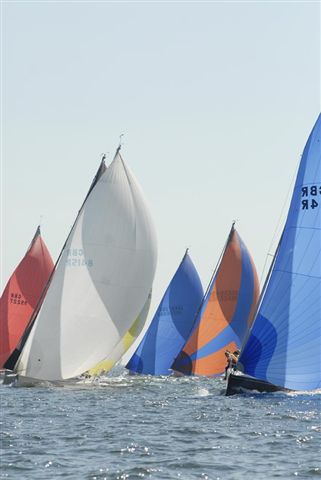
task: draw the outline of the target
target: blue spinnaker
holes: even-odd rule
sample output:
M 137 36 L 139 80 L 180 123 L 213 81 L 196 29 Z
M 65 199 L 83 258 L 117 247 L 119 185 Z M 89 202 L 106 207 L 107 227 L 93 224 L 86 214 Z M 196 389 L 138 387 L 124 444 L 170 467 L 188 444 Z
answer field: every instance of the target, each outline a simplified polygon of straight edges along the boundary
M 171 373 L 170 368 L 175 358 L 182 348 L 190 334 L 195 322 L 196 318 L 203 296 L 203 291 L 199 276 L 187 252 L 186 252 L 175 274 L 168 287 L 151 323 L 140 344 L 132 357 L 126 366 L 130 371 L 143 374 L 162 375 L 167 375 Z
M 240 357 L 240 363 L 245 373 L 279 386 L 295 390 L 313 390 L 321 387 L 321 116 L 320 114 L 305 147 L 301 160 L 286 222 L 273 267 L 259 308 L 247 341 Z

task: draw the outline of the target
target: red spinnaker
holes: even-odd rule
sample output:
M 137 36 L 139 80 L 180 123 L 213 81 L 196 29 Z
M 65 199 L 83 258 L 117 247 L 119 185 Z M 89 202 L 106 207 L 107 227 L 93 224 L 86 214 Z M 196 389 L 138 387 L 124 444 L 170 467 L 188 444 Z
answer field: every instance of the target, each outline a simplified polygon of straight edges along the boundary
M 10 278 L 0 299 L 0 369 L 17 346 L 28 324 L 34 310 L 54 268 L 53 262 L 49 252 L 44 242 L 41 237 L 39 226 L 35 235 L 24 257 Z

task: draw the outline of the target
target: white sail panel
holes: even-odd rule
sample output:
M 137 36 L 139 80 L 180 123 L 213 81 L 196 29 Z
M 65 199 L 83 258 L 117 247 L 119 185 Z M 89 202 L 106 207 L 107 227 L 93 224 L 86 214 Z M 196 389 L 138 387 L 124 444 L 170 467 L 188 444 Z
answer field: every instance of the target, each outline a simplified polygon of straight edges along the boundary
M 127 351 L 138 337 L 142 331 L 144 327 L 148 315 L 151 302 L 151 291 L 148 296 L 147 300 L 142 310 L 137 318 L 130 328 L 126 333 L 119 343 L 115 346 L 110 355 L 104 360 L 88 371 L 87 374 L 91 376 L 97 376 L 107 372 L 111 370 L 114 366 L 121 358 Z
M 100 177 L 88 196 L 69 236 L 49 288 L 30 335 L 24 347 L 16 369 L 21 375 L 43 380 L 57 380 L 71 378 L 84 372 L 108 356 L 130 327 L 141 311 L 152 285 L 156 264 L 156 237 L 152 221 L 140 188 L 118 152 L 113 162 Z

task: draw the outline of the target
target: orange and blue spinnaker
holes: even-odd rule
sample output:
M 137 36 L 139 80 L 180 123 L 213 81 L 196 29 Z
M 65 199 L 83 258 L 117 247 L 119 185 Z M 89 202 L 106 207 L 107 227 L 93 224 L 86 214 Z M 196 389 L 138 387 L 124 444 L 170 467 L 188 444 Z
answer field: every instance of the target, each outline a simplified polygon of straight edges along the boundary
M 160 375 L 169 375 L 171 372 L 170 368 L 175 358 L 179 353 L 192 331 L 203 296 L 203 291 L 199 276 L 191 259 L 187 251 L 169 285 L 146 333 L 134 354 L 126 366 L 126 368 L 132 372 L 143 374 Z
M 239 349 L 247 331 L 251 324 L 259 296 L 259 284 L 256 269 L 252 259 L 244 243 L 235 229 L 233 224 L 219 265 L 211 281 L 201 307 L 195 327 L 190 337 L 172 365 L 172 370 L 188 375 L 196 375 L 213 376 L 223 374 L 226 364 L 225 350 L 233 351 Z

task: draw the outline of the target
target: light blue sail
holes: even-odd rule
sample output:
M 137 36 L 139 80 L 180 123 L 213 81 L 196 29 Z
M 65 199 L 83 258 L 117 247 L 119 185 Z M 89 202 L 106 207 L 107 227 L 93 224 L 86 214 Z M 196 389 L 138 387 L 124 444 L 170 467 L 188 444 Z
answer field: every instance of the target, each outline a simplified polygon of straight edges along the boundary
M 143 374 L 162 375 L 167 375 L 171 373 L 170 367 L 184 345 L 188 338 L 194 325 L 198 310 L 203 298 L 203 291 L 199 276 L 191 259 L 187 250 L 175 274 L 168 287 L 152 321 L 146 333 L 134 354 L 126 366 L 130 371 Z
M 262 300 L 247 341 L 240 357 L 240 363 L 246 373 L 260 379 L 269 381 L 275 385 L 295 390 L 313 390 L 321 387 L 321 114 L 317 120 L 308 140 L 301 159 L 288 215 L 275 260 Z

